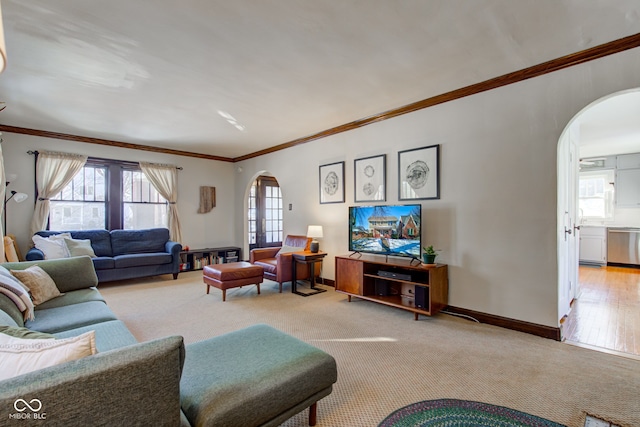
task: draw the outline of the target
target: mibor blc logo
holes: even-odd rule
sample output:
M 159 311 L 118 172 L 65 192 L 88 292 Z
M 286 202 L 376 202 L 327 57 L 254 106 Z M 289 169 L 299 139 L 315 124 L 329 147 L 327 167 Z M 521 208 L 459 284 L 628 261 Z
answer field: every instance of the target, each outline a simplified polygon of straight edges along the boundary
M 41 411 L 43 406 L 41 401 L 38 399 L 32 399 L 28 401 L 24 399 L 20 398 L 14 402 L 14 408 L 16 412 L 9 414 L 9 419 L 36 420 L 46 420 L 46 413 Z

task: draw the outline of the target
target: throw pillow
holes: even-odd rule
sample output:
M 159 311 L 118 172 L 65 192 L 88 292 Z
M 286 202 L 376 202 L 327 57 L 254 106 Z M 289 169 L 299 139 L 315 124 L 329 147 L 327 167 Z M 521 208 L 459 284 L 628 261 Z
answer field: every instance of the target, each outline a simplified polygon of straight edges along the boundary
M 58 340 L 52 339 L 26 339 L 11 337 L 0 333 L 0 364 L 3 368 L 0 372 L 0 380 L 6 379 L 66 362 L 83 358 L 97 353 L 95 342 L 95 331 L 90 331 L 76 337 Z
M 54 335 L 38 331 L 34 331 L 24 327 L 14 326 L 0 326 L 0 333 L 13 337 L 17 338 L 30 339 L 53 339 L 56 337 Z
M 283 245 L 276 255 L 287 253 L 298 252 L 304 251 L 304 247 L 299 247 Z
M 87 255 L 93 258 L 97 257 L 91 245 L 91 240 L 87 239 L 86 240 L 74 239 L 65 238 L 64 241 L 67 247 L 70 256 L 78 256 Z
M 71 238 L 70 233 L 60 233 L 62 234 L 55 235 L 45 238 L 36 234 L 31 238 L 36 248 L 40 250 L 44 253 L 45 259 L 53 259 L 69 257 L 69 252 L 64 242 L 64 238 Z
M 51 277 L 40 267 L 36 265 L 33 265 L 24 270 L 10 270 L 12 274 L 26 286 L 30 291 L 33 302 L 34 305 L 38 305 L 49 300 L 62 295 Z
M 21 282 L 11 275 L 11 273 L 3 267 L 0 266 L 0 292 L 13 301 L 16 306 L 23 314 L 23 320 L 34 320 L 34 305 L 28 290 Z

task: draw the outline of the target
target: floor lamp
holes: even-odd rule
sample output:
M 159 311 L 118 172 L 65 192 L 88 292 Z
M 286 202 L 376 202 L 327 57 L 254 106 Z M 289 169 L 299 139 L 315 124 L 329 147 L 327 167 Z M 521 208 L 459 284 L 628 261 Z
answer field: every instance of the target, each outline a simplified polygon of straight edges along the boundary
M 11 190 L 10 195 L 7 199 L 5 192 L 5 197 L 3 209 L 3 222 L 4 220 L 3 227 L 4 235 L 6 235 L 7 229 L 7 212 L 6 210 L 8 202 L 13 199 L 16 203 L 20 203 L 24 201 L 28 198 L 27 194 Z M 10 181 L 7 181 L 5 186 L 9 187 Z M 13 178 L 14 181 L 17 177 Z M 13 175 L 10 176 L 13 177 Z

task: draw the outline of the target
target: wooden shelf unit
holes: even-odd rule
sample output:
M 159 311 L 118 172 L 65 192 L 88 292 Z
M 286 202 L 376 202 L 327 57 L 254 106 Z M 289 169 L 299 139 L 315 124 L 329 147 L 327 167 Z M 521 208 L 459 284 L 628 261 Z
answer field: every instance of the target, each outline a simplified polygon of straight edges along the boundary
M 420 314 L 430 316 L 434 315 L 446 307 L 448 303 L 448 267 L 445 263 L 428 266 L 408 259 L 396 258 L 388 258 L 378 255 L 356 254 L 351 256 L 347 255 L 335 257 L 335 288 L 337 292 L 347 294 L 349 301 L 354 297 L 406 310 L 414 313 L 414 319 L 417 320 Z
M 192 250 L 180 252 L 181 263 L 180 267 L 180 271 L 186 271 L 201 270 L 204 266 L 214 264 L 237 262 L 241 259 L 241 249 L 238 247 L 220 247 L 216 248 L 194 249 Z

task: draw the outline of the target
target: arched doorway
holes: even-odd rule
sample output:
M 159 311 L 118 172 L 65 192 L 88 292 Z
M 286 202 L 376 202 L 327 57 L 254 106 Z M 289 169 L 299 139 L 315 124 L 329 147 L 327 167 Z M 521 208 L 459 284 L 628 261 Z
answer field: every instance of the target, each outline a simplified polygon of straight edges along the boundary
M 575 340 L 575 322 L 582 322 L 594 328 L 602 328 L 597 320 L 586 318 L 584 312 L 576 314 L 576 306 L 583 304 L 580 285 L 586 266 L 579 266 L 580 257 L 580 233 L 585 231 L 583 227 L 599 227 L 604 234 L 609 227 L 634 225 L 640 226 L 640 209 L 622 211 L 612 199 L 600 201 L 612 204 L 610 209 L 616 209 L 616 215 L 599 217 L 584 213 L 591 207 L 585 204 L 603 196 L 597 191 L 587 191 L 585 182 L 593 181 L 595 163 L 601 164 L 601 175 L 614 177 L 617 170 L 616 161 L 619 157 L 634 153 L 640 153 L 640 124 L 637 119 L 640 114 L 640 87 L 614 93 L 594 101 L 576 114 L 565 128 L 558 144 L 558 219 L 557 223 L 558 257 L 558 313 L 563 339 Z M 605 317 L 615 318 L 617 314 L 602 306 Z M 615 351 L 622 351 L 616 348 L 578 341 L 579 344 L 593 345 Z M 615 189 L 615 179 L 606 179 L 603 184 Z M 583 159 L 591 160 L 596 157 L 608 160 L 603 162 L 579 161 Z M 591 171 L 580 170 L 580 163 L 590 165 Z M 605 273 L 610 268 L 605 265 L 599 269 Z M 638 218 L 634 224 L 628 224 L 630 218 Z M 598 303 L 598 298 L 588 303 Z M 594 291 L 589 288 L 587 294 Z M 618 340 L 614 337 L 608 341 Z
M 283 235 L 283 206 L 282 193 L 276 178 L 265 174 L 261 174 L 252 182 L 247 197 L 247 233 L 249 250 L 260 247 L 281 246 Z

